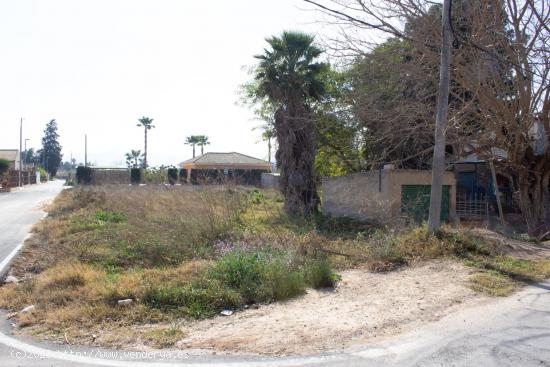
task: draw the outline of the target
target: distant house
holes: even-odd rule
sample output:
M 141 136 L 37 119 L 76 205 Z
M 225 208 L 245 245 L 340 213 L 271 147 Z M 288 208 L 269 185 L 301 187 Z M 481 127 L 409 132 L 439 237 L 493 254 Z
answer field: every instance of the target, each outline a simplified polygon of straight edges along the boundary
M 0 149 L 0 159 L 5 159 L 10 162 L 10 170 L 18 170 L 20 166 L 20 157 L 19 150 L 15 149 Z
M 272 172 L 272 164 L 266 161 L 239 153 L 235 152 L 223 153 L 209 152 L 178 164 L 182 170 L 180 176 L 189 183 L 197 184 L 202 183 L 213 183 L 232 182 L 241 185 L 251 185 L 260 186 L 262 173 L 268 172 Z

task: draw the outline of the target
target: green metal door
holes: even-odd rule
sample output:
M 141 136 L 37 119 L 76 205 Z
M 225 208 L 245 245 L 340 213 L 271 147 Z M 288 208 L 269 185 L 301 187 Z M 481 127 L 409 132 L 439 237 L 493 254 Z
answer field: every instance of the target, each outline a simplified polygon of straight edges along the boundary
M 402 185 L 401 202 L 401 212 L 409 217 L 414 219 L 418 224 L 428 220 L 429 213 L 431 185 Z M 450 185 L 444 185 L 442 193 L 441 214 L 441 222 L 447 222 L 449 218 L 450 196 Z

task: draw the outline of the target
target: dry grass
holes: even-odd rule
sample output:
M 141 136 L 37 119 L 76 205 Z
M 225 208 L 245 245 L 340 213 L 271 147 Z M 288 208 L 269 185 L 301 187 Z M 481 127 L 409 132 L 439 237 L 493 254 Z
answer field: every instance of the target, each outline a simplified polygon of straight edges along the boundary
M 315 218 L 300 220 L 286 216 L 282 210 L 282 198 L 276 192 L 228 187 L 113 186 L 80 188 L 64 191 L 49 208 L 49 217 L 34 228 L 35 233 L 13 265 L 14 273 L 26 281 L 0 287 L 0 307 L 17 310 L 31 304 L 37 306 L 33 312 L 18 315 L 17 322 L 27 332 L 46 337 L 87 344 L 119 345 L 121 338 L 132 338 L 152 347 L 169 347 L 186 332 L 176 324 L 183 317 L 208 317 L 225 307 L 239 307 L 246 303 L 285 299 L 302 293 L 306 287 L 320 287 L 333 284 L 336 279 L 330 268 L 345 269 L 361 265 L 380 272 L 425 260 L 443 257 L 459 258 L 483 272 L 472 279 L 471 285 L 474 289 L 493 295 L 509 294 L 519 283 L 550 277 L 550 261 L 518 262 L 510 258 L 498 256 L 492 247 L 475 238 L 445 229 L 436 236 L 427 236 L 425 228 L 404 228 L 394 231 L 347 219 Z M 117 300 L 132 299 L 132 304 L 125 307 L 118 306 Z M 91 334 L 103 335 L 97 341 Z
M 125 327 L 174 322 L 181 317 L 206 317 L 226 306 L 238 307 L 244 303 L 288 298 L 300 293 L 307 286 L 323 286 L 332 282 L 332 273 L 318 253 L 295 250 L 302 244 L 303 223 L 295 223 L 282 215 L 279 194 L 231 187 L 165 187 L 161 186 L 131 187 L 114 186 L 82 188 L 64 191 L 49 208 L 49 217 L 34 228 L 35 235 L 26 245 L 13 267 L 15 274 L 26 279 L 21 284 L 0 287 L 0 307 L 17 310 L 33 303 L 36 307 L 33 312 L 18 315 L 16 322 L 30 332 L 42 336 L 75 340 L 91 344 L 90 334 L 111 330 L 120 335 Z M 150 346 L 167 346 L 172 344 L 180 333 L 164 329 L 131 334 Z M 133 299 L 131 306 L 122 307 L 117 304 L 120 299 Z M 230 256 L 233 252 L 242 250 L 244 255 Z M 101 340 L 105 343 L 117 344 L 106 337 Z M 233 274 L 249 274 L 242 278 L 235 278 Z
M 470 286 L 473 290 L 493 296 L 506 296 L 510 294 L 517 288 L 518 284 L 508 277 L 495 272 L 484 272 L 475 274 L 470 278 Z

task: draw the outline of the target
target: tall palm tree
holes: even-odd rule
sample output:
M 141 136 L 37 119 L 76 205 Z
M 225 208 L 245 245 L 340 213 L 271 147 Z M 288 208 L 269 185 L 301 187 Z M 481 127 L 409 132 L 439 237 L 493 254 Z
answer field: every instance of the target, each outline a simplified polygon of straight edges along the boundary
M 314 163 L 316 150 L 315 143 L 315 130 L 311 102 L 320 99 L 325 91 L 325 86 L 321 79 L 321 74 L 328 68 L 327 64 L 314 61 L 321 55 L 322 51 L 313 45 L 314 37 L 303 33 L 286 31 L 279 37 L 275 36 L 267 39 L 270 48 L 264 50 L 264 54 L 256 56 L 260 61 L 255 74 L 257 85 L 256 96 L 266 98 L 277 107 L 274 116 L 274 129 L 278 144 L 276 160 L 281 172 L 281 189 L 285 197 L 285 209 L 289 214 L 300 215 L 309 215 L 316 210 L 319 202 L 315 181 Z
M 272 161 L 272 154 L 273 140 L 276 136 L 275 137 L 274 120 L 274 114 L 277 108 L 269 101 L 263 100 L 259 108 L 255 112 L 258 120 L 263 121 L 263 123 L 253 128 L 254 131 L 258 129 L 262 131 L 261 140 L 267 142 L 268 152 L 268 162 L 271 163 Z
M 139 150 L 131 150 L 130 152 L 125 154 L 126 159 L 126 163 L 129 168 L 138 168 L 139 166 L 139 161 L 142 156 L 141 151 Z
M 198 143 L 197 141 L 197 145 L 201 147 L 201 155 L 205 154 L 204 153 L 204 146 L 210 144 L 209 139 L 207 136 L 203 135 L 198 135 L 197 137 Z
M 150 130 L 156 126 L 152 125 L 153 119 L 147 117 L 143 117 L 138 120 L 138 122 L 137 126 L 139 127 L 143 127 L 144 129 L 144 149 L 143 158 L 142 165 L 143 163 L 143 168 L 147 168 L 147 136 L 148 130 Z
M 195 148 L 196 146 L 199 142 L 198 136 L 194 135 L 191 135 L 186 138 L 185 144 L 187 145 L 191 145 L 193 149 L 193 158 L 195 158 Z
M 268 162 L 271 163 L 272 153 L 272 140 L 275 136 L 274 130 L 270 127 L 266 127 L 262 134 L 262 140 L 267 142 L 268 150 Z

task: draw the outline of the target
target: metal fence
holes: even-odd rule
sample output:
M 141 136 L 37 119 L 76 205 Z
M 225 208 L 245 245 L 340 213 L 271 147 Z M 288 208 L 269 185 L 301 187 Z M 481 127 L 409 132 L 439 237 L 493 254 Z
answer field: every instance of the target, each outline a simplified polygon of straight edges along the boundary
M 460 218 L 477 219 L 481 219 L 489 217 L 489 202 L 485 194 L 471 193 L 458 193 L 456 202 L 457 214 Z

